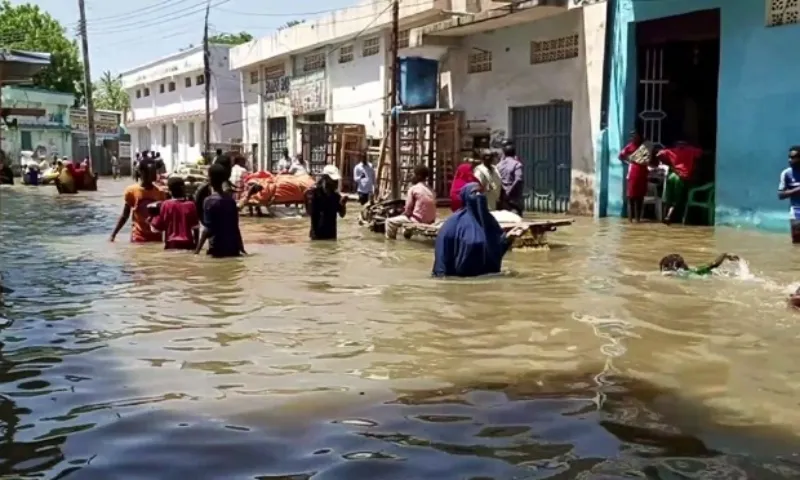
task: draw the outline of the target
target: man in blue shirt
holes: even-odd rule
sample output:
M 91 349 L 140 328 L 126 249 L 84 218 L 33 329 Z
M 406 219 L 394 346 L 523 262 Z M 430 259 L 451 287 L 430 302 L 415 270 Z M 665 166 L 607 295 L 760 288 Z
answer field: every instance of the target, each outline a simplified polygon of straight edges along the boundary
M 790 199 L 790 220 L 792 239 L 793 243 L 797 244 L 800 243 L 800 146 L 792 146 L 789 150 L 788 158 L 789 166 L 781 174 L 778 191 L 778 198 L 782 200 L 786 199 Z
M 368 203 L 374 193 L 375 180 L 375 171 L 373 166 L 368 160 L 367 156 L 365 155 L 360 163 L 357 164 L 354 168 L 354 173 L 353 177 L 356 183 L 359 203 L 362 205 Z
M 503 187 L 500 198 L 500 209 L 510 211 L 522 216 L 524 203 L 523 199 L 524 177 L 523 167 L 521 161 L 517 158 L 514 144 L 509 140 L 505 140 L 502 147 L 503 153 L 503 158 L 497 166 L 499 172 Z

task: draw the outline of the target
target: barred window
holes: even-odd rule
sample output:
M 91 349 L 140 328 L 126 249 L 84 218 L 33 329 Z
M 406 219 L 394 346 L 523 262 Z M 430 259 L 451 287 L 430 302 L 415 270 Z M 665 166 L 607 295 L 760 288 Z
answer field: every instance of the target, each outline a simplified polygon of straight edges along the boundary
M 579 35 L 575 34 L 569 36 L 548 40 L 531 42 L 530 59 L 530 64 L 540 64 L 578 57 L 579 53 Z
M 305 56 L 303 60 L 303 72 L 306 73 L 317 71 L 325 68 L 325 54 L 326 53 L 322 52 L 310 54 Z
M 410 44 L 410 30 L 406 29 L 399 32 L 398 37 L 398 48 L 402 49 L 403 48 L 408 48 Z
M 280 78 L 285 75 L 285 64 L 277 64 L 275 65 L 267 66 L 264 70 L 264 77 L 268 80 Z
M 256 70 L 250 72 L 250 84 L 255 84 L 259 83 L 258 71 Z
M 800 1 L 796 0 L 766 0 L 766 25 L 769 27 L 794 24 L 800 23 Z
M 341 64 L 351 62 L 354 58 L 354 50 L 353 45 L 342 46 L 339 50 L 339 58 L 338 62 Z
M 380 36 L 376 36 L 370 38 L 364 39 L 363 43 L 362 52 L 362 56 L 365 57 L 375 55 L 380 53 Z
M 490 72 L 492 69 L 492 51 L 473 50 L 469 55 L 468 60 L 468 73 L 472 74 L 473 73 Z

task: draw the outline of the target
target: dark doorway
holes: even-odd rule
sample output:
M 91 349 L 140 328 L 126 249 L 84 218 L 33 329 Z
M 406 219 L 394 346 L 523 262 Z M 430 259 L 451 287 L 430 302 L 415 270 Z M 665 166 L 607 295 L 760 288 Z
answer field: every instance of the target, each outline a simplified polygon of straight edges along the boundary
M 691 182 L 693 188 L 715 182 L 715 174 L 717 130 L 717 100 L 719 77 L 720 43 L 720 18 L 718 8 L 638 23 L 636 27 L 637 49 L 637 127 L 647 139 L 659 146 L 671 147 L 680 142 L 685 142 L 700 148 L 706 153 L 698 160 Z M 706 215 L 696 216 L 705 223 Z M 682 207 L 678 207 L 681 218 L 683 213 Z

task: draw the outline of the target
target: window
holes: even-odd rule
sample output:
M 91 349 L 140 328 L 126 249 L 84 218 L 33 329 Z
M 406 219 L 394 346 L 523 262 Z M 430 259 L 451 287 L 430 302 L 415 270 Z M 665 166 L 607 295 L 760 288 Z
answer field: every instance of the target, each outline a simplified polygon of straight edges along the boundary
M 162 123 L 161 128 L 161 145 L 162 147 L 166 147 L 167 143 L 167 125 Z
M 264 79 L 270 80 L 280 78 L 285 75 L 285 71 L 284 64 L 279 64 L 270 66 L 264 68 Z
M 374 37 L 364 39 L 362 47 L 362 56 L 365 57 L 375 55 L 380 53 L 380 39 L 379 35 Z
M 141 90 L 138 90 L 137 88 L 136 93 L 136 98 L 141 98 L 141 92 L 142 94 Z
M 163 83 L 159 85 L 159 93 L 162 94 L 165 92 L 165 83 L 164 85 Z
M 150 89 L 147 87 L 145 87 L 143 91 L 143 96 L 146 97 L 150 96 Z
M 468 73 L 472 74 L 473 73 L 490 72 L 492 69 L 492 53 L 493 52 L 473 49 L 468 57 Z
M 250 84 L 256 84 L 259 82 L 258 71 L 251 71 L 250 74 Z
M 354 50 L 353 45 L 342 46 L 339 50 L 339 58 L 338 62 L 341 64 L 343 63 L 347 63 L 352 61 L 354 57 L 353 49 Z
M 205 79 L 204 75 L 199 75 L 196 77 L 196 81 L 195 84 L 198 85 L 202 85 L 205 83 Z
M 303 60 L 303 73 L 307 73 L 316 71 L 321 70 L 325 68 L 325 54 L 326 53 L 322 52 L 310 54 L 305 56 Z
M 195 126 L 194 122 L 189 122 L 188 125 L 188 142 L 189 146 L 194 147 L 196 144 Z
M 176 89 L 176 84 L 174 81 L 170 81 L 168 85 L 168 91 L 171 92 L 175 91 Z
M 192 86 L 192 81 L 191 77 L 186 77 L 185 80 L 185 87 L 188 88 Z
M 779 26 L 783 25 L 796 24 L 800 23 L 800 3 L 796 0 L 766 0 L 766 23 L 768 27 Z
M 579 35 L 575 34 L 569 36 L 548 40 L 531 42 L 530 61 L 531 64 L 540 64 L 578 57 L 579 53 Z
M 398 37 L 398 48 L 408 48 L 410 43 L 410 30 L 406 29 L 399 32 Z

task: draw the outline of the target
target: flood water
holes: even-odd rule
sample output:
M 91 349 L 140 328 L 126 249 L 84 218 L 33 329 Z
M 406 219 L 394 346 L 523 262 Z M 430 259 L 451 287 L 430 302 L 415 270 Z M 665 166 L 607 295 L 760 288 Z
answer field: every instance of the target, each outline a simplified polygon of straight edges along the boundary
M 800 477 L 800 364 L 797 360 L 800 314 L 786 310 L 785 295 L 800 278 L 800 254 L 785 235 L 583 219 L 551 236 L 550 251 L 510 253 L 502 276 L 470 280 L 432 280 L 432 248 L 423 242 L 387 242 L 357 228 L 354 217 L 341 222 L 339 242 L 309 244 L 305 219 L 243 219 L 248 256 L 224 261 L 127 243 L 127 228 L 113 245 L 106 240 L 119 213 L 124 182 L 103 181 L 98 192 L 59 197 L 51 187 L 4 187 L 0 192 L 0 266 L 6 286 L 14 289 L 0 309 L 0 475 L 4 478 L 133 479 L 638 479 L 767 479 Z M 667 253 L 682 253 L 690 263 L 705 263 L 724 250 L 740 254 L 750 265 L 732 265 L 710 279 L 665 278 L 656 272 L 659 259 Z

